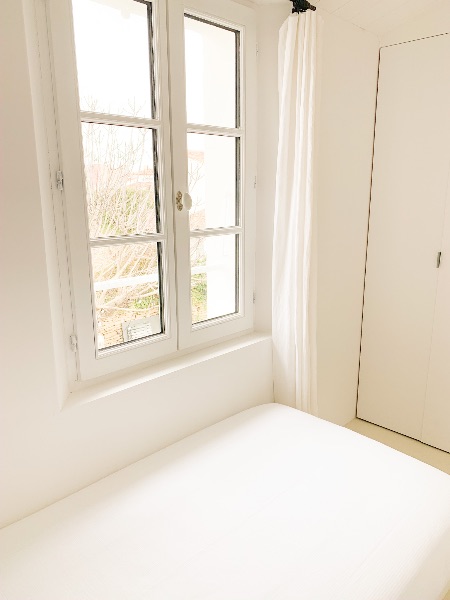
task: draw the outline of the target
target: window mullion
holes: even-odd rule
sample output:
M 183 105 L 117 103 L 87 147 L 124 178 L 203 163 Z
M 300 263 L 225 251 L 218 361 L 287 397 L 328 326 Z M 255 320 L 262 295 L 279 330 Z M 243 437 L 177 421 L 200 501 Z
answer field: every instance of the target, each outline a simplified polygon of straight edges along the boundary
M 100 238 L 91 238 L 89 242 L 91 247 L 110 246 L 115 245 L 134 244 L 150 242 L 156 242 L 165 241 L 167 237 L 163 234 L 147 234 L 149 235 L 129 236 L 120 236 Z
M 85 111 L 80 111 L 80 118 L 82 122 L 103 124 L 108 125 L 116 125 L 140 127 L 151 129 L 157 129 L 161 127 L 161 122 L 160 120 L 120 115 L 105 113 L 101 113 Z
M 220 127 L 220 126 L 203 125 L 188 123 L 187 126 L 187 133 L 197 133 L 204 134 L 217 135 L 231 137 L 243 137 L 245 133 L 243 129 L 237 128 Z
M 231 226 L 229 227 L 211 228 L 203 229 L 199 229 L 193 230 L 189 233 L 191 238 L 198 238 L 218 236 L 234 234 L 243 234 L 243 228 L 239 226 Z

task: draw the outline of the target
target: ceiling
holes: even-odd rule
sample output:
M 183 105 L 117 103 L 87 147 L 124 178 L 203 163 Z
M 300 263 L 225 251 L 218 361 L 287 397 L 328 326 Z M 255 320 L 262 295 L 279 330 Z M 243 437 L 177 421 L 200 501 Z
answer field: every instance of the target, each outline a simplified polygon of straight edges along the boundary
M 377 34 L 382 35 L 406 21 L 420 15 L 420 14 L 429 10 L 435 5 L 440 4 L 440 0 L 316 0 L 316 5 L 344 19 L 349 21 L 362 28 Z
M 313 4 L 346 20 L 351 22 L 360 27 L 381 36 L 403 23 L 428 11 L 443 2 L 443 0 L 308 0 Z M 289 0 L 253 0 L 260 4 L 276 3 L 285 3 Z

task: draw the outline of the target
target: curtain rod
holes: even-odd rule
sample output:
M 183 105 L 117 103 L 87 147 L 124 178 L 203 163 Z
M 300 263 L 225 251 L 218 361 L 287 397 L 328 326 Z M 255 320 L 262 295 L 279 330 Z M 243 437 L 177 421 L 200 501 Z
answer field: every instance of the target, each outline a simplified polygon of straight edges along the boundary
M 293 4 L 292 13 L 296 13 L 305 12 L 308 10 L 316 11 L 316 7 L 312 5 L 306 0 L 291 0 Z

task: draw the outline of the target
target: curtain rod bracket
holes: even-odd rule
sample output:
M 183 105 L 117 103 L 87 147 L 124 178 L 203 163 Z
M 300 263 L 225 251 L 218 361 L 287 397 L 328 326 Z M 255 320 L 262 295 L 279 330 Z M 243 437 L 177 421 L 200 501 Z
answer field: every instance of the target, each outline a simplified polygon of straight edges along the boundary
M 296 13 L 305 12 L 308 10 L 316 11 L 316 7 L 312 5 L 306 0 L 291 0 L 293 4 L 292 13 Z

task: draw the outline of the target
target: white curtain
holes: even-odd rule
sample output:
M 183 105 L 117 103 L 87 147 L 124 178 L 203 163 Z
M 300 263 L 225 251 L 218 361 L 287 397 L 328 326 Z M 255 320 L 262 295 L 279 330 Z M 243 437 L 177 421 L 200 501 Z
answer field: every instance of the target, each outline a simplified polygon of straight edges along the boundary
M 283 24 L 279 36 L 279 138 L 276 188 L 272 278 L 273 294 L 274 389 L 276 402 L 286 404 L 312 414 L 317 414 L 316 357 L 316 288 L 315 215 L 313 181 L 315 85 L 316 80 L 317 14 L 310 10 L 305 13 L 293 14 Z

